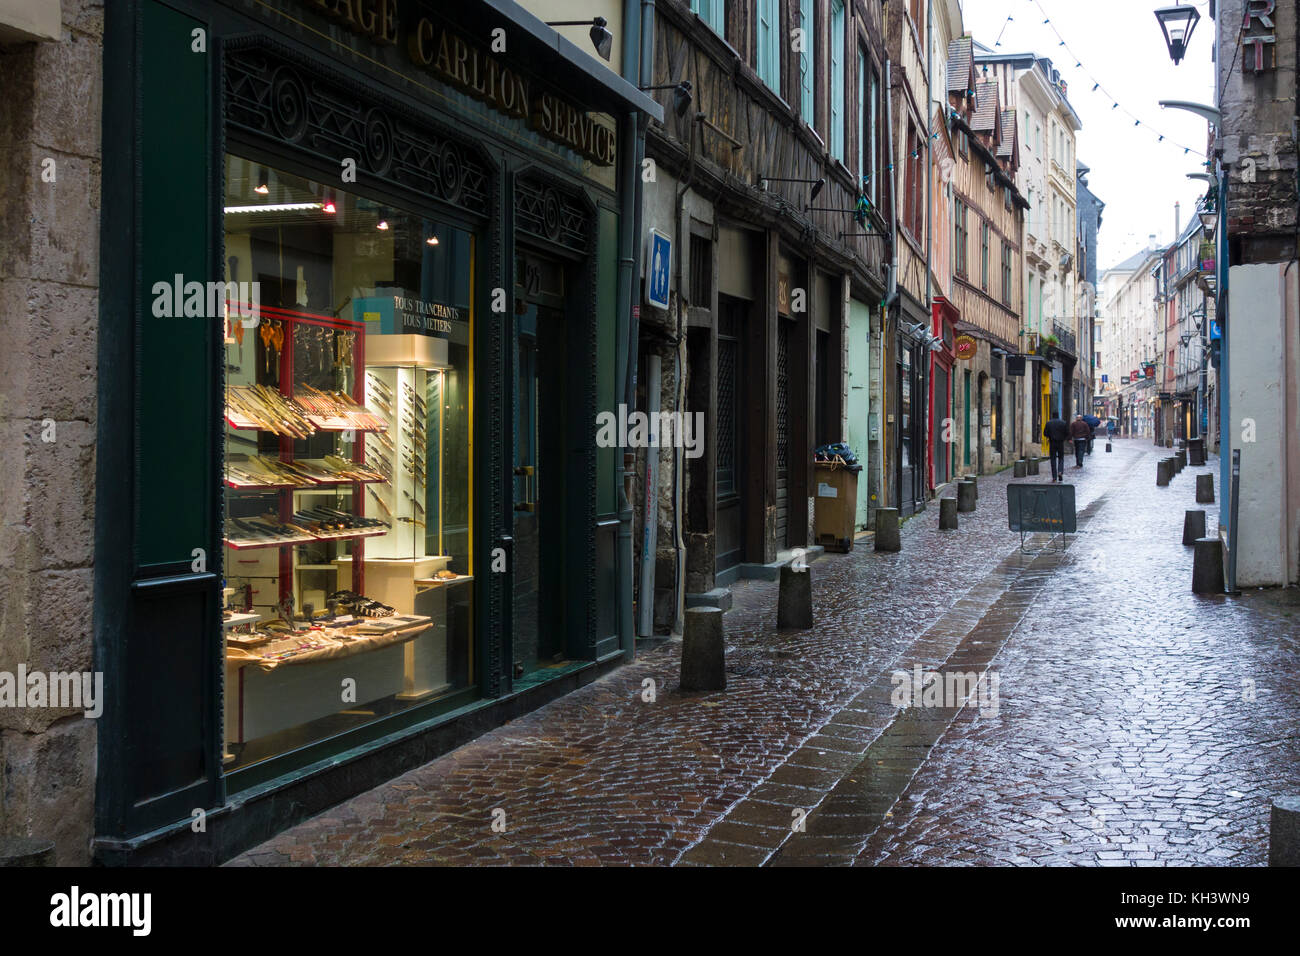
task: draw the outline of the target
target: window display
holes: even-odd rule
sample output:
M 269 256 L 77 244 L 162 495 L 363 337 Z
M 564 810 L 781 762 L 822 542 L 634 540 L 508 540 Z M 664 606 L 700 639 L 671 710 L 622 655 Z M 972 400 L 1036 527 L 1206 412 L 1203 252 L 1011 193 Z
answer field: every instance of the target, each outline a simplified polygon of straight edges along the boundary
M 471 378 L 473 237 L 466 231 L 231 155 L 226 164 L 225 251 L 227 289 L 256 289 L 251 302 L 227 303 L 225 606 L 226 649 L 226 769 L 238 769 L 472 685 Z

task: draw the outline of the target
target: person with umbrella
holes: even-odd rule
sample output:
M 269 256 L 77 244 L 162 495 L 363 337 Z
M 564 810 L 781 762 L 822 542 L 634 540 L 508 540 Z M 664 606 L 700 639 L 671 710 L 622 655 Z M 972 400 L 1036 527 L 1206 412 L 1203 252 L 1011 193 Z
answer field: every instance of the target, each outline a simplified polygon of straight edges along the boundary
M 1087 442 L 1087 454 L 1091 455 L 1093 451 L 1093 443 L 1097 427 L 1101 426 L 1101 419 L 1094 415 L 1086 415 L 1081 416 L 1088 425 L 1090 430 Z

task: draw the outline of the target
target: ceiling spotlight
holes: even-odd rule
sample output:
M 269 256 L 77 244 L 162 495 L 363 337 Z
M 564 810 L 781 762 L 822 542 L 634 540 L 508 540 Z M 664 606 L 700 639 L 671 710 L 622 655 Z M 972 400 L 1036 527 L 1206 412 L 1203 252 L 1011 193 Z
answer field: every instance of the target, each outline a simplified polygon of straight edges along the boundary
M 426 243 L 431 246 L 436 246 L 439 244 L 439 240 L 437 236 L 430 236 L 426 239 Z
M 548 26 L 585 26 L 590 25 L 589 36 L 599 56 L 608 61 L 611 55 L 613 38 L 612 34 L 607 28 L 607 19 L 598 16 L 587 20 L 565 21 L 547 21 Z
M 381 220 L 376 226 L 377 230 L 386 231 L 390 229 L 389 223 L 385 220 Z
M 326 201 L 321 208 L 323 212 L 327 214 L 332 214 L 336 213 L 336 207 L 333 201 Z
M 254 188 L 254 192 L 261 195 L 265 195 L 269 194 L 269 187 L 266 183 L 262 183 L 255 187 Z
M 693 99 L 692 85 L 687 79 L 675 84 L 669 84 L 640 87 L 641 91 L 649 91 L 669 89 L 673 90 L 673 111 L 679 118 L 684 116 L 689 109 Z
M 815 200 L 824 187 L 826 182 L 824 178 L 820 178 L 815 180 L 811 179 L 778 177 L 759 177 L 760 188 L 766 190 L 765 183 L 776 181 L 808 183 L 812 185 L 809 198 L 810 202 Z

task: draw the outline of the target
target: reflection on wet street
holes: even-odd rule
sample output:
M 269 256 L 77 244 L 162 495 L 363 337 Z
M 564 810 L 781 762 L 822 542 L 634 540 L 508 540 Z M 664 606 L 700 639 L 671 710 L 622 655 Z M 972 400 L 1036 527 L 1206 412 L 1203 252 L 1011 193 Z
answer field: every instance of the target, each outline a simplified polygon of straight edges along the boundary
M 1191 550 L 1180 543 L 1185 509 L 1203 507 L 1213 530 L 1219 505 L 1195 505 L 1195 474 L 1219 469 L 1189 467 L 1164 489 L 1154 485 L 1159 450 L 1144 441 L 1116 441 L 1114 454 L 1096 453 L 1066 475 L 1076 486 L 1080 528 L 1063 553 L 1021 554 L 1018 535 L 1007 530 L 1006 489 L 1011 472 L 980 479 L 978 509 L 955 531 L 939 532 L 936 504 L 904 524 L 900 554 L 878 554 L 863 540 L 850 555 L 828 555 L 812 563 L 816 626 L 807 632 L 775 632 L 776 583 L 741 581 L 727 616 L 727 690 L 719 693 L 679 692 L 680 641 L 645 651 L 637 662 L 278 836 L 233 861 L 235 865 L 429 863 L 768 865 L 1025 864 L 1144 865 L 1265 863 L 1270 798 L 1300 789 L 1299 699 L 1289 678 L 1297 669 L 1300 593 L 1293 589 L 1204 598 L 1191 594 Z M 493 810 L 504 810 L 504 828 L 493 829 Z

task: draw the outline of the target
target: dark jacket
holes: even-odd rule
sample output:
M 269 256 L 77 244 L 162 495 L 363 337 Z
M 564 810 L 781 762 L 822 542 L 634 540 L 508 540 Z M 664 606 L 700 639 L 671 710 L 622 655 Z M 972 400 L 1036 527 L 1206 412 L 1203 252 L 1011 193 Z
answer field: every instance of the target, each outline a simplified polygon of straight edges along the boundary
M 1052 418 L 1043 426 L 1043 437 L 1049 441 L 1054 442 L 1064 442 L 1069 438 L 1070 430 L 1070 426 L 1065 422 L 1058 418 Z
M 1075 419 L 1069 426 L 1069 434 L 1072 439 L 1077 440 L 1087 440 L 1091 435 L 1091 428 L 1086 421 L 1079 419 Z

